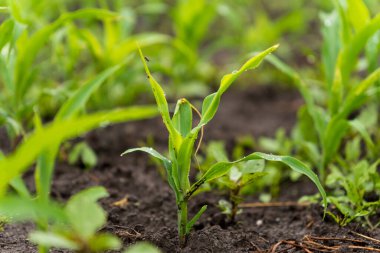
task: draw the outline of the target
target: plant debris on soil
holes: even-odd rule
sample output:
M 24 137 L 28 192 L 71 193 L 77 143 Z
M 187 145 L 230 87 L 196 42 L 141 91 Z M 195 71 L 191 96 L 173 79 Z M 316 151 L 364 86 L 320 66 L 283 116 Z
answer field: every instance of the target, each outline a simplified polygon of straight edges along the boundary
M 166 145 L 166 133 L 161 118 L 116 125 L 99 129 L 88 134 L 85 139 L 94 149 L 98 155 L 98 164 L 94 169 L 85 171 L 79 166 L 71 166 L 61 162 L 57 165 L 52 188 L 52 197 L 63 202 L 77 192 L 90 186 L 103 185 L 111 196 L 101 202 L 108 213 L 108 223 L 104 229 L 120 237 L 126 246 L 142 240 L 147 240 L 158 246 L 164 252 L 212 252 L 225 253 L 254 252 L 380 252 L 380 229 L 370 231 L 357 223 L 353 223 L 346 227 L 340 227 L 327 217 L 323 220 L 323 208 L 317 205 L 296 204 L 300 196 L 316 193 L 317 189 L 305 179 L 295 183 L 285 182 L 278 200 L 275 204 L 257 205 L 257 196 L 250 196 L 242 206 L 245 210 L 237 218 L 237 224 L 228 224 L 224 215 L 220 213 L 217 204 L 221 196 L 215 193 L 203 193 L 192 198 L 190 202 L 190 216 L 203 205 L 207 204 L 208 208 L 194 228 L 188 239 L 186 248 L 182 249 L 178 248 L 177 221 L 177 213 L 174 196 L 156 167 L 146 154 L 136 153 L 121 158 L 120 153 L 129 148 L 139 146 L 150 136 L 154 137 L 154 145 L 161 152 Z M 231 146 L 236 138 L 243 135 L 264 136 L 273 136 L 277 128 L 282 127 L 289 131 L 295 122 L 297 109 L 303 103 L 298 94 L 294 91 L 272 86 L 257 86 L 243 91 L 235 90 L 223 97 L 221 108 L 212 122 L 205 130 L 205 141 L 217 139 L 226 141 Z M 36 247 L 27 241 L 27 233 L 34 228 L 30 223 L 7 225 L 0 234 L 0 253 L 28 252 L 37 252 Z M 26 180 L 31 188 L 33 187 L 32 172 L 26 174 Z M 69 252 L 61 250 L 53 250 L 50 252 Z

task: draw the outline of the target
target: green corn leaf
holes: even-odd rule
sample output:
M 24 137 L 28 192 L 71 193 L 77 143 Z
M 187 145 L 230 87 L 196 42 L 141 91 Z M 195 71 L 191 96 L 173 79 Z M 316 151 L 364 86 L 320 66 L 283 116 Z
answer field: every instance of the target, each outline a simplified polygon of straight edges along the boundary
M 76 232 L 80 236 L 87 241 L 94 236 L 98 229 L 99 229 L 105 224 L 106 220 L 106 213 L 100 206 L 96 201 L 101 198 L 107 197 L 108 195 L 107 191 L 102 187 L 93 187 L 82 191 L 70 198 L 65 207 L 65 212 L 68 218 L 69 223 Z
M 169 133 L 169 137 L 173 143 L 174 147 L 178 152 L 180 145 L 182 139 L 180 134 L 175 128 L 172 122 L 170 117 L 168 105 L 165 95 L 164 91 L 151 74 L 143 54 L 140 48 L 139 49 L 139 53 L 142 61 L 153 92 L 157 105 L 157 106 L 162 117 L 164 123 Z
M 365 49 L 365 54 L 368 64 L 368 68 L 367 66 L 368 72 L 372 72 L 376 69 L 378 65 L 378 61 L 380 54 L 380 29 L 379 31 L 375 33 L 375 35 L 370 38 Z
M 74 137 L 95 128 L 105 124 L 142 119 L 152 117 L 157 115 L 157 111 L 156 108 L 148 106 L 137 106 L 105 112 L 100 112 L 79 117 L 68 120 L 53 123 L 30 135 L 24 143 L 20 145 L 16 151 L 4 159 L 0 161 L 0 196 L 3 194 L 9 181 L 27 169 L 35 160 L 37 156 L 44 150 L 54 144 Z M 8 169 L 12 167 L 12 171 Z
M 146 152 L 147 153 L 162 161 L 162 162 L 166 164 L 170 164 L 172 162 L 169 159 L 162 155 L 158 152 L 152 148 L 148 147 L 139 147 L 141 148 L 137 148 L 129 149 L 122 153 L 121 156 L 126 155 L 126 154 L 138 151 Z
M 86 29 L 80 29 L 82 30 L 77 30 L 78 36 L 83 39 L 86 43 L 92 54 L 92 55 L 94 58 L 99 60 L 103 58 L 105 53 L 102 47 L 102 46 L 95 35 L 88 30 Z
M 3 22 L 0 27 L 0 35 L 1 33 L 0 42 L 0 52 L 5 45 L 12 39 L 12 34 L 14 27 L 14 21 L 10 19 L 8 19 Z
M 356 31 L 359 31 L 366 26 L 366 25 L 370 20 L 370 14 L 368 9 L 365 3 L 361 0 L 347 0 L 348 7 L 347 14 L 350 22 Z
M 283 73 L 289 77 L 293 80 L 297 88 L 300 92 L 302 96 L 305 101 L 309 115 L 312 117 L 314 126 L 317 131 L 319 137 L 321 140 L 326 124 L 326 117 L 324 112 L 321 108 L 316 105 L 310 89 L 307 86 L 302 79 L 295 70 L 294 70 L 288 65 L 283 62 L 278 58 L 273 55 L 269 55 L 266 59 Z
M 177 131 L 181 133 L 182 137 L 186 137 L 190 132 L 192 128 L 192 108 L 189 102 L 185 99 L 181 99 L 179 100 L 178 100 L 177 104 L 172 120 L 174 126 L 177 130 Z
M 193 193 L 204 183 L 222 176 L 225 175 L 234 164 L 246 161 L 262 159 L 269 161 L 274 161 L 283 163 L 288 166 L 293 170 L 307 176 L 317 187 L 323 199 L 325 208 L 327 208 L 326 194 L 319 180 L 317 175 L 309 168 L 304 164 L 298 160 L 292 157 L 288 156 L 278 156 L 259 152 L 255 152 L 241 159 L 231 162 L 221 162 L 217 163 L 210 168 L 197 182 L 192 185 L 189 191 L 189 196 Z
M 28 22 L 23 16 L 22 18 L 20 2 L 16 0 L 11 0 L 6 2 L 8 2 L 9 9 L 12 16 L 16 21 L 22 24 L 27 24 Z
M 349 120 L 349 125 L 358 132 L 365 142 L 367 147 L 373 156 L 377 155 L 376 154 L 376 146 L 374 142 L 373 142 L 369 133 L 366 129 L 362 122 L 358 120 L 351 120 L 350 122 Z
M 221 81 L 220 86 L 217 92 L 206 97 L 203 103 L 202 108 L 202 118 L 198 125 L 194 131 L 199 130 L 199 128 L 203 126 L 209 122 L 214 116 L 218 108 L 221 96 L 241 74 L 248 70 L 253 69 L 258 67 L 265 57 L 277 49 L 279 45 L 275 45 L 253 57 L 249 60 L 238 70 L 224 76 Z
M 122 63 L 118 65 L 107 69 L 85 84 L 79 89 L 63 104 L 55 117 L 55 120 L 58 121 L 72 117 L 77 114 L 79 110 L 83 108 L 93 92 L 97 90 L 104 81 L 122 67 Z
M 11 95 L 14 91 L 14 84 L 12 79 L 11 74 L 9 67 L 9 66 L 5 61 L 1 55 L 0 57 L 0 79 L 4 84 L 4 94 L 10 93 Z
M 241 170 L 243 174 L 249 174 L 254 173 L 261 172 L 264 170 L 265 166 L 265 161 L 262 159 L 258 159 L 260 160 L 254 160 L 248 161 L 244 163 Z
M 342 50 L 338 57 L 338 61 L 337 66 L 340 70 L 335 72 L 337 74 L 341 73 L 341 77 L 342 83 L 348 83 L 349 78 L 350 74 L 353 70 L 358 60 L 360 52 L 363 50 L 367 42 L 380 28 L 380 14 L 379 14 L 374 18 L 364 27 L 356 34 L 354 36 L 346 46 Z
M 207 205 L 204 205 L 197 213 L 186 225 L 186 234 L 190 233 L 191 230 L 194 225 L 199 219 L 202 214 L 207 210 Z
M 195 141 L 197 136 L 196 134 L 190 133 L 183 141 L 179 149 L 177 161 L 179 170 L 178 171 L 178 175 L 180 184 L 180 188 L 185 192 L 187 191 L 190 186 L 189 177 L 191 165 L 191 159 Z
M 21 177 L 17 177 L 10 181 L 10 183 L 11 187 L 22 197 L 27 198 L 31 198 L 31 195 L 22 178 Z
M 222 176 L 223 176 L 228 173 L 231 167 L 233 166 L 234 162 L 218 162 L 207 170 L 206 172 L 198 182 L 193 185 L 197 185 L 197 183 L 203 184 L 204 183 L 213 180 Z
M 37 195 L 42 201 L 46 201 L 49 199 L 51 187 L 51 184 L 56 157 L 59 151 L 59 144 L 55 143 L 48 148 L 47 148 L 40 153 L 37 159 L 37 162 L 35 176 Z
M 85 84 L 79 89 L 63 104 L 55 117 L 54 121 L 57 122 L 73 118 L 84 106 L 90 97 L 100 86 L 106 79 L 120 69 L 123 64 L 118 65 L 110 68 L 97 75 L 96 77 L 89 81 Z M 59 141 L 41 153 L 38 159 L 37 163 L 36 182 L 37 192 L 43 201 L 47 200 L 50 194 L 51 181 L 55 163 L 55 159 L 59 151 L 60 143 Z
M 349 19 L 347 13 L 346 6 L 343 6 L 342 1 L 336 0 L 334 2 L 336 10 L 338 11 L 340 20 L 339 21 L 340 30 L 339 34 L 341 38 L 342 44 L 345 45 L 350 41 L 352 35 L 352 31 L 350 25 Z
M 322 147 L 323 153 L 323 166 L 328 164 L 335 155 L 339 148 L 343 138 L 345 135 L 349 127 L 348 121 L 344 119 L 342 119 L 338 117 L 334 117 L 329 123 L 323 136 L 322 144 L 323 148 Z
M 148 147 L 140 147 L 142 148 L 137 148 L 129 149 L 122 153 L 121 156 L 134 152 L 138 151 L 145 152 L 162 161 L 165 169 L 166 169 L 167 176 L 168 182 L 171 187 L 175 192 L 177 197 L 178 195 L 179 197 L 179 186 L 178 177 L 176 177 L 173 173 L 173 165 L 171 161 L 167 158 L 152 148 Z
M 111 58 L 112 62 L 116 63 L 122 61 L 125 57 L 134 52 L 139 48 L 145 48 L 151 46 L 167 43 L 171 41 L 170 36 L 154 33 L 143 33 L 141 34 L 133 35 L 129 37 L 124 41 L 119 44 L 112 47 L 112 51 L 110 53 Z
M 340 50 L 339 31 L 339 22 L 338 16 L 336 12 L 329 13 L 331 14 L 323 13 L 320 14 L 320 18 L 323 24 L 322 29 L 321 27 L 321 32 L 323 36 L 322 53 L 322 59 L 325 78 L 327 82 L 329 89 L 331 88 L 333 82 L 334 76 L 334 72 L 339 50 Z
M 340 117 L 346 117 L 354 110 L 360 107 L 365 101 L 367 97 L 366 92 L 380 79 L 380 68 L 378 68 L 374 71 L 367 77 L 351 90 L 340 110 L 339 113 Z
M 9 12 L 9 7 L 1 6 L 0 7 L 0 13 L 5 13 Z
M 57 233 L 49 232 L 37 231 L 33 231 L 29 236 L 29 240 L 39 245 L 41 245 L 50 248 L 61 248 L 65 249 L 74 250 L 75 251 L 80 249 L 80 245 L 76 242 L 65 237 L 64 236 Z
M 82 18 L 98 18 L 102 19 L 109 18 L 113 18 L 117 17 L 117 14 L 106 10 L 98 9 L 83 9 L 69 13 L 65 13 L 60 16 L 56 21 L 44 27 L 31 36 L 30 38 L 20 45 L 19 50 L 20 51 L 17 57 L 15 71 L 15 82 L 17 83 L 16 92 L 16 97 L 17 101 L 22 98 L 32 83 L 27 82 L 31 76 L 25 74 L 31 69 L 33 69 L 33 63 L 37 55 L 40 50 L 49 39 L 51 35 L 61 27 L 64 23 L 75 19 Z

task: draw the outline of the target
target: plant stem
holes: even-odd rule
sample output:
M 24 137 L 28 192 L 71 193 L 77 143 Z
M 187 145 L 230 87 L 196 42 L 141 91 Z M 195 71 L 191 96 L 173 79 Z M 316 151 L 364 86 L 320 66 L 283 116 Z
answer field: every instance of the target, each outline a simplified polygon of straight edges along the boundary
M 238 187 L 230 191 L 230 202 L 232 206 L 231 209 L 230 222 L 233 224 L 235 224 L 236 220 L 236 216 L 239 209 L 238 206 L 240 201 L 239 200 L 240 187 Z
M 180 244 L 181 248 L 185 247 L 187 238 L 186 225 L 187 227 L 188 217 L 188 211 L 187 200 L 183 200 L 179 203 L 178 208 L 178 228 Z

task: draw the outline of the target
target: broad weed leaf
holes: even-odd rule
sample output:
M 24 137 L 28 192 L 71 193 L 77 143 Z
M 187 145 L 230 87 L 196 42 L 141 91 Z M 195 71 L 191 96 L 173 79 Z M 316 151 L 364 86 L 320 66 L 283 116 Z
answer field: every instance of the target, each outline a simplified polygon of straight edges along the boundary
M 157 248 L 146 242 L 139 242 L 131 246 L 126 250 L 125 249 L 124 253 L 161 253 L 161 251 Z
M 10 217 L 14 221 L 33 221 L 38 222 L 40 217 L 43 217 L 51 221 L 56 222 L 66 222 L 66 216 L 61 207 L 53 202 L 41 202 L 28 198 L 17 196 L 8 196 L 0 198 L 0 213 L 5 216 Z
M 100 206 L 96 201 L 101 198 L 107 197 L 108 195 L 107 191 L 102 187 L 93 187 L 80 192 L 70 198 L 65 207 L 65 212 L 68 218 L 70 225 L 81 238 L 88 240 L 95 235 L 96 232 L 105 224 L 106 220 L 106 213 Z
M 64 236 L 57 233 L 49 232 L 37 231 L 33 231 L 29 236 L 29 240 L 39 245 L 41 245 L 49 248 L 53 247 L 56 248 L 60 248 L 72 250 L 76 250 L 75 251 L 80 249 L 80 245 L 76 242 L 65 237 Z
M 99 233 L 90 239 L 89 244 L 90 247 L 93 252 L 102 252 L 108 250 L 118 250 L 120 249 L 122 245 L 119 239 L 115 236 L 111 234 L 105 233 Z

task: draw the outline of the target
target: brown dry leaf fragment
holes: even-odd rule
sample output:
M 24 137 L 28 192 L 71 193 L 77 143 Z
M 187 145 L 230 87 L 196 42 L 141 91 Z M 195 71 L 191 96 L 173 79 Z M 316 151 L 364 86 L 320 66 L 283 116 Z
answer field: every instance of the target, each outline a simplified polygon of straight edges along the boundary
M 121 199 L 117 201 L 112 203 L 113 206 L 121 207 L 122 208 L 126 207 L 129 203 L 128 201 L 129 195 L 127 194 L 126 196 Z

